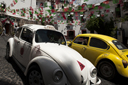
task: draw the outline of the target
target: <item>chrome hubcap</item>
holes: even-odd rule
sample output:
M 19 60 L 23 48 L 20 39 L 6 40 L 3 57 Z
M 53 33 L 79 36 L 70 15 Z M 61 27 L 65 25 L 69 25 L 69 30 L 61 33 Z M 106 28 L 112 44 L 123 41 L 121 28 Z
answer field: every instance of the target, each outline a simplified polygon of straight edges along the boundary
M 103 69 L 101 71 L 104 76 L 109 77 L 113 74 L 113 70 L 110 66 L 106 65 L 104 65 L 104 67 L 103 65 L 101 69 Z
M 35 70 L 34 70 L 30 72 L 29 77 L 29 84 L 32 85 L 43 85 L 43 82 L 41 74 L 37 71 Z

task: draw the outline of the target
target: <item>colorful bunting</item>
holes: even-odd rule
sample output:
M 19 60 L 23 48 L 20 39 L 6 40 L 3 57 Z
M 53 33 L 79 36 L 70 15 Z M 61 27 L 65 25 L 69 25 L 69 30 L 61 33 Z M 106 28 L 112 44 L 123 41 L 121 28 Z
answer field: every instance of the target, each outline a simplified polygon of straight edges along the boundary
M 84 0 L 84 2 L 88 1 L 89 0 Z
M 87 5 L 88 8 L 92 8 L 92 4 L 88 4 L 90 5 Z
M 104 1 L 103 4 L 109 4 L 109 1 Z
M 19 1 L 17 0 L 13 0 L 14 5 Z
M 109 11 L 110 10 L 106 10 L 107 14 Z
M 104 9 L 103 8 L 102 6 L 98 6 L 99 11 L 100 9 Z
M 62 12 L 63 19 L 67 20 L 66 19 L 64 12 L 63 14 Z
M 105 8 L 110 8 L 110 6 L 109 5 L 105 5 Z
M 47 7 L 47 3 L 45 1 L 44 6 L 45 7 Z
M 113 4 L 115 4 L 119 3 L 119 0 L 113 0 Z

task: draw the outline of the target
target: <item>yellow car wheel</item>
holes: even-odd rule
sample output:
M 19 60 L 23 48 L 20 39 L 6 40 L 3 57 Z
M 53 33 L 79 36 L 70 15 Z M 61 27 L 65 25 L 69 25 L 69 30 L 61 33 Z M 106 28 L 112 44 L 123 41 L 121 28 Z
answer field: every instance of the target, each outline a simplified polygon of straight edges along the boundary
M 98 65 L 97 70 L 98 68 L 98 74 L 102 77 L 108 80 L 113 80 L 116 76 L 117 72 L 115 67 L 113 63 L 109 61 L 101 61 Z

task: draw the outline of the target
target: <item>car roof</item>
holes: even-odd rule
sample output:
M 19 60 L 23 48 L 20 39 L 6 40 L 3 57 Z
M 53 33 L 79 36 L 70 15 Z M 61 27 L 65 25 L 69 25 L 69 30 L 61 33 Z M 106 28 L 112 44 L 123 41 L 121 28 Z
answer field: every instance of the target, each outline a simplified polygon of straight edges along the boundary
M 85 34 L 80 34 L 77 36 L 85 36 L 96 37 L 106 41 L 118 40 L 114 38 L 106 35 L 100 34 L 87 33 Z
M 53 30 L 57 31 L 54 26 L 50 25 L 47 25 L 43 26 L 45 25 L 32 24 L 25 24 L 22 26 L 26 27 L 30 27 L 28 28 L 34 31 L 38 30 L 39 29 L 44 29 Z

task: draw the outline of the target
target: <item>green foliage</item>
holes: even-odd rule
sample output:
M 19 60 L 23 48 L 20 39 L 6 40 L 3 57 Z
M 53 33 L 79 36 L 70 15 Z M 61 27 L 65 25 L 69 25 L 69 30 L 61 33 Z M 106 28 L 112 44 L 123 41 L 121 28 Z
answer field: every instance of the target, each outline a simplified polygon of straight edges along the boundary
M 121 18 L 121 22 L 128 21 L 128 16 L 124 16 L 126 17 Z
M 86 28 L 91 31 L 92 31 L 96 30 L 95 31 L 99 29 L 100 29 L 100 23 L 102 23 L 103 25 L 104 20 L 100 17 L 97 18 L 93 17 L 95 18 L 91 18 L 87 21 Z
M 113 21 L 111 17 L 110 20 L 111 21 L 107 21 L 103 18 L 105 17 L 100 17 L 96 18 L 91 18 L 87 21 L 86 28 L 91 31 L 94 31 L 94 29 L 97 33 L 106 35 L 113 36 L 115 35 L 115 32 L 116 28 L 114 26 L 114 21 Z

